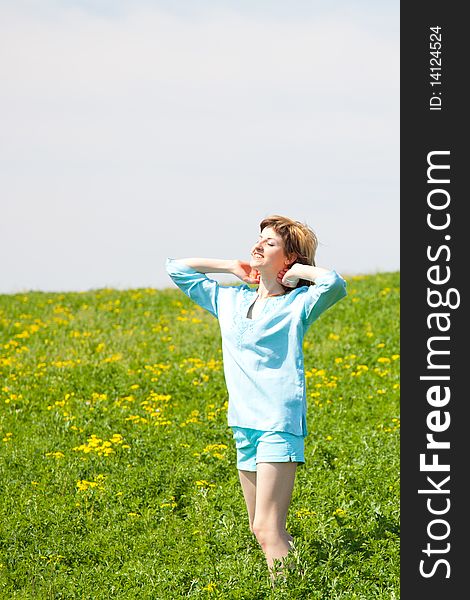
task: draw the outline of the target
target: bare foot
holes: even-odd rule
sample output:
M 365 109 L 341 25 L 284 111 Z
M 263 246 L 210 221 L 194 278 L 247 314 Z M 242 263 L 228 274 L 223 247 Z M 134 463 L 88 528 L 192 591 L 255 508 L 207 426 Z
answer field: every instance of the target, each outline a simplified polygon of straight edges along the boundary
M 270 571 L 270 578 L 272 586 L 275 587 L 277 582 L 282 583 L 286 581 L 286 576 L 283 571 L 283 567 L 285 567 L 289 570 L 295 568 L 296 564 L 292 561 L 288 563 L 283 563 L 281 569 L 276 573 Z M 286 535 L 288 543 L 292 551 L 294 545 L 294 540 L 293 536 L 286 531 Z

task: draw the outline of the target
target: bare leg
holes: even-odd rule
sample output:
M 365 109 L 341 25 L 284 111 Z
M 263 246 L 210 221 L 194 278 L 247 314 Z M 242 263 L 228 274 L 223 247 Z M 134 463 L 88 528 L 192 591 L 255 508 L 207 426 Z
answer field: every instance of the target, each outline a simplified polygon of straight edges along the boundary
M 291 537 L 286 531 L 286 520 L 295 478 L 297 462 L 271 463 L 257 463 L 255 516 L 253 523 L 253 530 L 264 552 L 273 581 L 279 573 L 272 573 L 274 559 L 281 560 L 282 565 L 291 547 L 289 542 Z
M 239 477 L 243 492 L 248 514 L 250 530 L 253 532 L 253 523 L 255 518 L 256 500 L 256 491 L 257 473 L 251 471 L 239 470 Z M 294 538 L 285 529 L 285 525 L 287 517 L 287 510 L 284 519 L 284 530 L 289 542 L 293 542 Z
M 256 483 L 257 473 L 251 471 L 239 470 L 239 476 L 241 484 L 249 518 L 249 524 L 251 532 L 253 532 L 253 525 L 255 514 L 256 492 Z

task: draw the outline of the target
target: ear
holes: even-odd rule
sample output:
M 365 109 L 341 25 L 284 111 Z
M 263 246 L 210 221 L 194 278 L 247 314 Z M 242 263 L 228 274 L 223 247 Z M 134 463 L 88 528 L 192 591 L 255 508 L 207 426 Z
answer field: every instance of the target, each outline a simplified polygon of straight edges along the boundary
M 287 257 L 286 257 L 285 261 L 286 265 L 290 268 L 296 261 L 298 257 L 295 253 L 294 253 Z

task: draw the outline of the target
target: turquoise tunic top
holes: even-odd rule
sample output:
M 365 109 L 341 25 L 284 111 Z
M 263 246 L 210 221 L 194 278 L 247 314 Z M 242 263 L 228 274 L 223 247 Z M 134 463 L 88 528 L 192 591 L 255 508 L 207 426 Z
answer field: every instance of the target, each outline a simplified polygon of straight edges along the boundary
M 282 296 L 269 297 L 264 303 L 261 313 L 254 319 L 247 318 L 248 309 L 256 299 L 257 289 L 250 288 L 248 284 L 224 286 L 174 258 L 166 258 L 166 269 L 172 280 L 188 297 L 217 318 L 220 326 L 225 380 L 229 396 L 228 409 L 228 427 L 236 426 L 267 431 L 282 431 L 305 437 L 308 433 L 306 418 L 306 387 L 302 344 L 305 333 L 313 322 L 326 310 L 346 295 L 346 282 L 334 269 L 315 280 L 315 285 L 296 288 Z

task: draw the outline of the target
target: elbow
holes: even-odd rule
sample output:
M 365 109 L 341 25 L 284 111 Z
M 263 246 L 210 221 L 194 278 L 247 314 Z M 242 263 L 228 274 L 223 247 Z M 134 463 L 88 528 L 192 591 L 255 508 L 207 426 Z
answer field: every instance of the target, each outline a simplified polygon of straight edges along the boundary
M 347 296 L 347 283 L 345 279 L 339 274 L 335 271 L 335 286 L 337 290 L 338 295 L 338 299 L 341 299 Z

